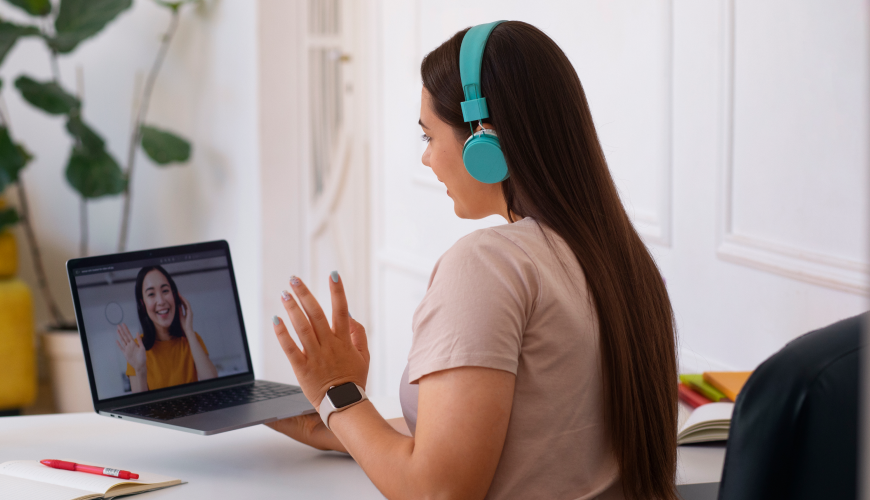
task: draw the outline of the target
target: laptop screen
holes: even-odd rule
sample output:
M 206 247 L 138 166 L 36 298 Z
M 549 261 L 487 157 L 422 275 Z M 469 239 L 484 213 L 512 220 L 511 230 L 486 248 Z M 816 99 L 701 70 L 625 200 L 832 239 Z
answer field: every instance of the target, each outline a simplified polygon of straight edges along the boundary
M 249 358 L 227 249 L 203 249 L 202 244 L 176 248 L 182 252 L 168 252 L 172 249 L 107 256 L 102 263 L 99 258 L 77 259 L 70 267 L 80 327 L 85 336 L 97 397 L 100 401 L 250 372 Z M 129 254 L 130 260 L 122 259 Z

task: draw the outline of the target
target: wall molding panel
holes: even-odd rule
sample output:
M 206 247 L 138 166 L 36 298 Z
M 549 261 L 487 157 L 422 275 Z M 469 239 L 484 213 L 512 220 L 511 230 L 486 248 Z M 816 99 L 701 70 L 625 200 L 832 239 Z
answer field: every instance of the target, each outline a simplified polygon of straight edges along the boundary
M 662 125 L 667 131 L 664 140 L 664 157 L 658 170 L 659 180 L 659 205 L 656 212 L 641 210 L 635 210 L 632 216 L 632 221 L 645 242 L 671 248 L 673 219 L 672 209 L 673 203 L 673 167 L 674 111 L 673 100 L 674 78 L 674 0 L 666 1 L 667 9 L 667 26 L 665 30 L 667 38 L 665 46 L 666 60 L 664 71 L 667 81 L 664 99 L 666 108 L 666 123 Z
M 716 256 L 722 260 L 825 287 L 862 295 L 870 294 L 870 264 L 769 241 L 761 237 L 739 233 L 735 230 L 733 222 L 735 205 L 733 180 L 735 167 L 734 157 L 735 60 L 735 0 L 722 0 L 722 94 L 720 162 L 721 182 Z

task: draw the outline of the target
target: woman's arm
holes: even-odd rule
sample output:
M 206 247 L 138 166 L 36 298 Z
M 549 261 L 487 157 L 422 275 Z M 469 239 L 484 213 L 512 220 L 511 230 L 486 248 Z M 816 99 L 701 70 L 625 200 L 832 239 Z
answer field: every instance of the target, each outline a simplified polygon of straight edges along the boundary
M 135 375 L 129 376 L 131 387 L 131 392 L 136 393 L 148 391 L 147 378 L 147 369 L 143 368 L 141 372 L 137 370 L 137 374 Z
M 318 414 L 306 414 L 300 416 L 288 418 L 264 424 L 269 427 L 293 439 L 316 449 L 327 451 L 336 451 L 347 453 L 347 450 L 331 430 L 325 427 Z M 403 417 L 385 420 L 393 429 L 404 436 L 411 437 L 410 431 Z
M 417 427 L 415 438 L 404 436 L 392 428 L 367 401 L 342 412 L 335 413 L 329 418 L 332 430 L 378 488 L 387 498 L 483 498 L 492 482 L 505 440 L 512 404 L 515 376 L 507 371 L 476 367 L 462 367 L 429 374 L 420 380 Z
M 331 431 L 360 464 L 377 487 L 390 498 L 411 498 L 426 497 L 463 498 L 484 497 L 490 485 L 503 447 L 511 411 L 515 377 L 512 373 L 482 367 L 460 367 L 429 374 L 420 380 L 417 431 L 415 439 L 405 436 L 396 431 L 379 415 L 369 401 L 330 416 Z M 363 386 L 368 367 L 362 360 L 360 345 L 349 333 L 347 309 L 342 283 L 337 280 L 329 282 L 333 306 L 333 326 L 329 325 L 321 308 L 310 292 L 297 277 L 290 281 L 299 299 L 299 304 L 289 295 L 284 298 L 284 306 L 305 350 L 298 348 L 281 319 L 274 317 L 276 335 L 308 399 L 318 408 L 328 388 L 351 381 Z
M 189 303 L 184 297 L 179 294 L 183 308 L 181 312 L 182 328 L 187 338 L 196 369 L 198 381 L 216 378 L 217 374 L 216 368 L 209 358 L 199 341 L 193 328 L 193 314 Z

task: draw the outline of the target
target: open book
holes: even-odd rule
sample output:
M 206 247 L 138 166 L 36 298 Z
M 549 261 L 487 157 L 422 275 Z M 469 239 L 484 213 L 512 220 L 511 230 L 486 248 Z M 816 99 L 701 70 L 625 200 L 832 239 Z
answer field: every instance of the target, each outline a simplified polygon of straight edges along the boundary
M 727 440 L 729 432 L 734 403 L 727 402 L 705 404 L 694 409 L 680 428 L 678 434 L 678 445 L 684 444 Z
M 121 480 L 117 478 L 86 473 L 50 468 L 34 460 L 7 461 L 0 465 L 0 497 L 12 499 L 67 500 L 110 499 L 117 496 L 134 494 L 181 484 L 181 480 L 155 474 L 139 472 L 139 480 Z

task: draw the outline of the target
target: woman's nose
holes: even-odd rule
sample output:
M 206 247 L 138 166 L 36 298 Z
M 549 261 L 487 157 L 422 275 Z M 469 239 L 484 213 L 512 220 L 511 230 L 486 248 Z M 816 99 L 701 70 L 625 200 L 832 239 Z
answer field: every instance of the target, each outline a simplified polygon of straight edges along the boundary
M 421 160 L 423 164 L 424 165 L 431 168 L 430 162 L 430 158 L 431 154 L 430 151 L 431 145 L 427 145 L 427 146 L 422 156 Z

